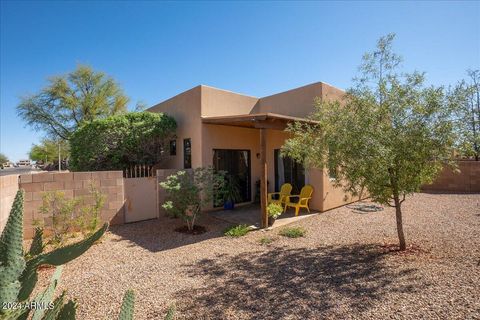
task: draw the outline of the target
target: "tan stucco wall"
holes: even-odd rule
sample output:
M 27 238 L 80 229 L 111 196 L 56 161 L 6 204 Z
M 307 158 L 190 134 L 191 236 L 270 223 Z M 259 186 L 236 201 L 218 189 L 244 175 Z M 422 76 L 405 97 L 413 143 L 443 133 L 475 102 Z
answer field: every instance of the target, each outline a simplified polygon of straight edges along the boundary
M 8 219 L 9 215 L 16 193 L 19 188 L 18 181 L 20 176 L 16 175 L 7 175 L 5 176 L 0 176 L 0 234 L 3 229 Z
M 249 114 L 254 108 L 258 101 L 258 98 L 248 96 L 224 90 L 201 85 L 201 100 L 201 117 L 221 116 L 238 115 Z
M 322 82 L 316 83 L 269 96 L 260 99 L 256 112 L 261 113 L 274 113 L 298 117 L 306 117 L 313 111 L 314 97 L 322 97 Z
M 251 195 L 253 201 L 255 192 L 255 183 L 260 177 L 261 171 L 260 161 L 257 157 L 256 154 L 260 152 L 260 147 L 259 130 L 254 129 L 217 125 L 204 124 L 202 132 L 203 141 L 202 150 L 202 160 L 203 166 L 213 166 L 213 149 L 235 149 L 250 150 L 251 164 Z
M 201 132 L 201 86 L 197 86 L 152 107 L 146 110 L 152 112 L 163 112 L 173 117 L 177 121 L 176 140 L 176 156 L 172 157 L 168 156 L 167 160 L 162 164 L 161 168 L 172 168 L 183 169 L 183 139 L 191 138 L 192 154 L 192 167 L 196 167 L 201 166 L 201 147 L 202 143 Z
M 318 82 L 269 96 L 261 98 L 253 111 L 256 113 L 274 113 L 298 117 L 306 117 L 314 111 L 314 104 L 315 98 L 320 98 L 326 100 L 341 100 L 344 93 L 344 91 L 322 82 Z
M 328 171 L 325 169 L 322 174 L 323 178 L 323 201 L 321 211 L 325 211 L 350 203 L 357 201 L 367 196 L 366 192 L 356 197 L 352 197 L 351 195 L 344 192 L 341 187 L 334 187 L 334 186 L 328 175 Z

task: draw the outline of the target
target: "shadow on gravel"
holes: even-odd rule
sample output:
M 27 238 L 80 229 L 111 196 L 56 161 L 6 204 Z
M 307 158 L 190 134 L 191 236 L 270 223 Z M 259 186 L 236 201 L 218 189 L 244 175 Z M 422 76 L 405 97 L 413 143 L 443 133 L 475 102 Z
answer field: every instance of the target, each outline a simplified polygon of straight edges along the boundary
M 158 219 L 154 219 L 121 225 L 114 225 L 109 228 L 110 232 L 120 237 L 120 239 L 112 239 L 112 241 L 130 241 L 129 246 L 140 246 L 152 252 L 156 252 L 173 249 L 179 247 L 196 243 L 218 237 L 223 237 L 223 231 L 229 224 L 223 223 L 204 215 L 197 224 L 203 226 L 208 230 L 204 233 L 195 235 L 182 233 L 173 230 L 184 225 L 180 219 L 174 219 L 163 216 Z
M 385 263 L 386 254 L 381 253 L 377 245 L 353 245 L 351 246 L 330 246 L 311 249 L 289 249 L 277 248 L 267 252 L 257 252 L 231 256 L 222 256 L 215 259 L 205 259 L 194 265 L 185 266 L 187 272 L 193 277 L 204 277 L 206 288 L 181 291 L 176 296 L 178 312 L 187 318 L 218 319 L 224 318 L 257 319 L 321 319 L 326 317 L 345 318 L 345 312 L 352 312 L 357 315 L 371 307 L 374 303 L 378 303 L 392 292 L 412 292 L 428 285 L 415 277 L 415 269 L 405 269 L 400 266 L 392 267 Z

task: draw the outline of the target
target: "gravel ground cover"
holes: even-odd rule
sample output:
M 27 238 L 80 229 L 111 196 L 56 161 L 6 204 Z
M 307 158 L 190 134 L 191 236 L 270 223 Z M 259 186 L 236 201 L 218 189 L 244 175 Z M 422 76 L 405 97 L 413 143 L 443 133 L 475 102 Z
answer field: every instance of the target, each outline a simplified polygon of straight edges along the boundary
M 407 242 L 411 247 L 407 253 L 390 252 L 391 244 L 397 244 L 394 209 L 386 207 L 384 211 L 360 213 L 344 207 L 307 218 L 292 224 L 306 229 L 305 237 L 292 239 L 280 236 L 277 229 L 265 232 L 256 231 L 239 238 L 224 237 L 222 232 L 229 224 L 206 216 L 199 222 L 208 228 L 208 232 L 194 236 L 173 232 L 182 223 L 167 218 L 114 227 L 109 231 L 104 240 L 65 267 L 60 288 L 68 290 L 68 295 L 77 299 L 79 306 L 77 314 L 79 319 L 114 319 L 118 314 L 123 294 L 130 287 L 136 292 L 136 319 L 163 319 L 169 305 L 176 305 L 178 319 L 480 319 L 480 195 L 415 194 L 404 201 L 404 226 Z M 45 283 L 53 270 L 43 270 L 40 281 Z M 272 240 L 266 244 L 260 240 L 266 237 Z

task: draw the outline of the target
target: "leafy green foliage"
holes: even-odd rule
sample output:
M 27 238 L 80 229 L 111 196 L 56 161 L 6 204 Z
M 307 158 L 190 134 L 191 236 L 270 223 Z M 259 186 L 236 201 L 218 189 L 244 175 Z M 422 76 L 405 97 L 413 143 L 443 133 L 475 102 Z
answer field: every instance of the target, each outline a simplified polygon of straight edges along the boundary
M 267 207 L 267 212 L 268 216 L 273 218 L 276 219 L 283 213 L 283 208 L 280 204 L 271 202 L 273 203 L 269 203 Z
M 456 108 L 454 108 L 452 113 L 454 117 L 455 128 L 458 135 L 457 145 L 456 146 L 461 156 L 469 158 L 469 157 L 473 157 L 477 162 L 480 158 L 480 70 L 468 70 L 467 73 L 470 80 L 463 80 L 456 85 L 453 91 L 453 95 Z
M 85 236 L 91 235 L 99 227 L 102 222 L 101 215 L 101 210 L 105 203 L 106 196 L 102 193 L 91 182 L 89 193 L 89 198 L 91 198 L 93 203 L 89 205 L 85 205 L 80 208 L 80 214 L 75 220 L 75 225 L 82 233 Z M 85 199 L 81 198 L 82 202 Z
M 286 227 L 279 231 L 279 234 L 286 237 L 291 238 L 296 238 L 303 237 L 305 236 L 306 232 L 302 227 Z
M 231 175 L 225 175 L 225 182 L 222 187 L 219 191 L 218 194 L 222 199 L 225 202 L 231 201 L 235 202 L 240 201 L 241 197 L 240 192 L 240 187 L 238 181 L 238 180 L 235 176 Z
M 450 163 L 455 137 L 450 119 L 451 99 L 442 88 L 424 86 L 425 79 L 424 74 L 416 72 L 409 74 L 399 73 L 398 69 L 401 59 L 391 50 L 394 35 L 389 35 L 378 40 L 377 51 L 364 55 L 360 76 L 354 79 L 355 86 L 347 91 L 342 101 L 316 101 L 315 111 L 310 118 L 316 124 L 296 123 L 287 128 L 292 135 L 282 149 L 283 153 L 310 166 L 327 169 L 336 179 L 333 184 L 356 196 L 366 189 L 373 200 L 384 204 L 388 204 L 397 208 L 397 229 L 402 250 L 406 248 L 403 232 L 401 213 L 401 204 L 407 195 L 417 191 L 424 184 L 432 182 L 444 165 Z
M 259 241 L 261 245 L 267 245 L 271 244 L 274 240 L 273 238 L 269 237 L 262 237 Z
M 9 161 L 8 157 L 2 153 L 0 153 L 0 164 L 3 164 Z
M 71 166 L 74 171 L 120 170 L 135 164 L 143 164 L 154 165 L 161 161 L 166 155 L 168 141 L 175 134 L 176 123 L 173 118 L 161 113 L 141 112 L 134 112 L 91 121 L 79 128 L 72 136 L 70 140 L 71 150 Z
M 207 168 L 197 168 L 189 172 L 181 170 L 167 177 L 165 181 L 161 182 L 160 186 L 166 190 L 167 195 L 165 203 L 162 206 L 171 217 L 179 217 L 187 223 L 188 230 L 192 231 L 197 218 L 203 208 L 213 203 L 214 195 L 224 185 L 224 174 L 215 172 L 211 166 Z
M 91 235 L 100 225 L 102 221 L 100 216 L 101 210 L 105 202 L 105 196 L 91 182 L 88 196 L 69 199 L 66 197 L 64 192 L 58 191 L 45 192 L 43 195 L 43 203 L 40 208 L 40 212 L 46 215 L 50 215 L 52 223 L 50 228 L 52 232 L 52 236 L 49 243 L 55 247 L 63 245 L 66 239 L 71 236 L 74 232 L 78 230 L 85 236 Z M 87 203 L 87 199 L 92 201 Z
M 52 238 L 49 244 L 56 246 L 60 246 L 63 245 L 66 239 L 73 231 L 74 222 L 82 200 L 79 198 L 67 199 L 64 192 L 60 191 L 52 191 L 43 193 L 43 203 L 39 210 L 42 214 L 51 215 L 52 225 L 51 223 Z
M 41 144 L 33 144 L 30 150 L 29 155 L 29 159 L 36 161 L 40 161 L 44 163 L 52 163 L 58 161 L 59 151 L 59 144 L 60 146 L 60 155 L 62 160 L 67 159 L 70 153 L 70 149 L 68 141 L 61 139 L 42 139 Z
M 124 296 L 120 312 L 118 319 L 121 320 L 133 320 L 134 318 L 134 308 L 135 298 L 134 291 L 132 290 L 127 290 Z
M 242 225 L 233 226 L 228 228 L 224 231 L 224 235 L 226 236 L 233 237 L 240 237 L 246 235 L 251 229 L 248 225 L 244 224 L 240 224 Z
M 114 80 L 103 73 L 97 72 L 86 66 L 78 66 L 76 70 L 66 75 L 49 78 L 49 84 L 37 94 L 24 97 L 16 108 L 20 117 L 36 130 L 44 131 L 50 136 L 68 140 L 73 132 L 84 123 L 97 119 L 120 113 L 126 112 L 126 107 L 129 100 Z

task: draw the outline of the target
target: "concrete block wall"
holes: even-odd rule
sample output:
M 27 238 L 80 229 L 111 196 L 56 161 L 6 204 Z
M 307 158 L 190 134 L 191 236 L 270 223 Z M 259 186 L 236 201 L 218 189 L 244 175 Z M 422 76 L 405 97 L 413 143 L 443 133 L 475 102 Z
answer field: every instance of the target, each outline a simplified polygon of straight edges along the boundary
M 8 219 L 11 208 L 17 191 L 19 187 L 18 181 L 19 177 L 18 175 L 8 175 L 6 176 L 0 176 L 0 232 L 2 231 Z
M 45 192 L 54 191 L 59 191 L 64 193 L 66 198 L 74 198 L 83 197 L 87 203 L 92 203 L 93 199 L 89 196 L 92 184 L 106 197 L 104 206 L 101 212 L 101 217 L 103 221 L 107 221 L 111 224 L 119 224 L 124 223 L 124 188 L 123 175 L 122 171 L 99 171 L 97 172 L 82 172 L 48 173 L 20 175 L 19 183 L 19 187 L 25 190 L 24 215 L 24 235 L 27 240 L 33 236 L 34 228 L 33 224 L 35 220 L 43 221 L 47 227 L 50 222 L 49 216 L 40 212 L 39 210 L 43 203 L 43 196 Z
M 458 164 L 459 173 L 454 172 L 448 168 L 444 168 L 438 177 L 432 184 L 423 186 L 421 190 L 429 192 L 447 192 L 470 193 L 480 193 L 480 161 L 459 161 Z

